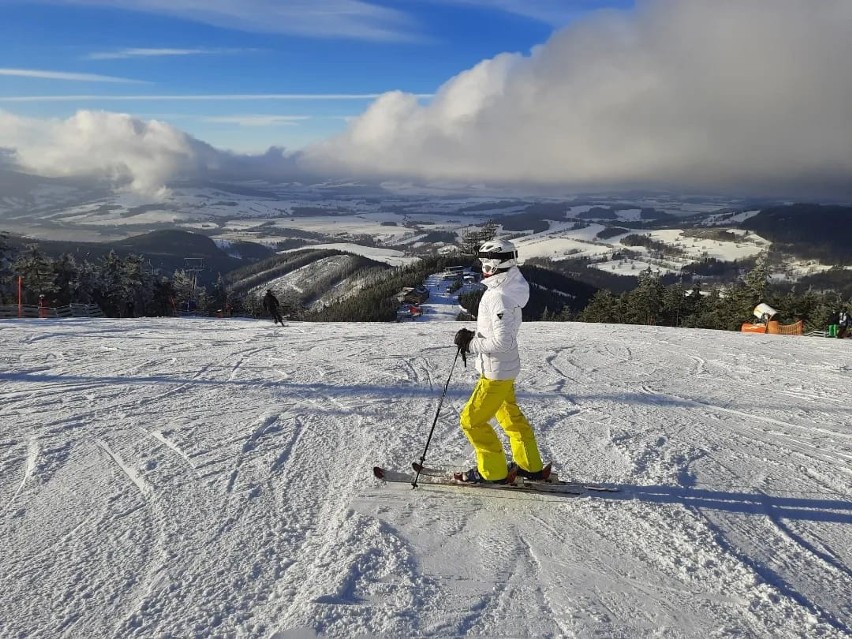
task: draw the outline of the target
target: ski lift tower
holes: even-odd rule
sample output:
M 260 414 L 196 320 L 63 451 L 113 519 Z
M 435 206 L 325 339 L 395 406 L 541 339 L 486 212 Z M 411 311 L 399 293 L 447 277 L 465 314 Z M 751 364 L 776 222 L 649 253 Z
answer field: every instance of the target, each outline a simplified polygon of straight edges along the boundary
M 193 294 L 197 286 L 197 279 L 199 273 L 205 270 L 204 257 L 184 257 L 184 272 L 189 275 L 192 284 Z
M 192 307 L 197 306 L 197 297 L 196 293 L 198 277 L 199 273 L 205 270 L 204 257 L 184 257 L 184 271 L 189 277 L 192 287 L 191 300 L 187 301 L 188 306 L 187 311 L 189 312 L 193 310 Z

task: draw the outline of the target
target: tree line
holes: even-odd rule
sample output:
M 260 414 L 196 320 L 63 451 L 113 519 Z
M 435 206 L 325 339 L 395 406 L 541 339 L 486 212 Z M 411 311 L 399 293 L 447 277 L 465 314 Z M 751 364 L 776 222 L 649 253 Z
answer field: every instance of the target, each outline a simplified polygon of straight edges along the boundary
M 74 303 L 98 305 L 108 317 L 119 317 L 130 315 L 172 315 L 183 306 L 207 306 L 215 302 L 205 289 L 196 286 L 192 275 L 178 270 L 171 276 L 162 275 L 154 271 L 143 257 L 132 254 L 122 258 L 112 251 L 96 261 L 82 260 L 67 252 L 56 258 L 50 257 L 35 244 L 13 253 L 0 238 L 0 304 L 16 304 L 18 300 L 18 281 L 21 280 L 21 304 L 36 305 L 43 296 L 48 306 L 59 307 Z
M 771 283 L 767 259 L 763 254 L 744 276 L 731 283 L 714 285 L 703 291 L 699 285 L 686 286 L 680 283 L 664 285 L 659 274 L 648 269 L 639 274 L 637 287 L 617 295 L 606 289 L 599 290 L 579 313 L 573 313 L 564 309 L 544 314 L 541 319 L 554 321 L 577 320 L 586 322 L 636 324 L 727 330 L 739 330 L 743 322 L 754 321 L 753 309 L 760 303 L 766 303 L 779 311 L 778 320 L 783 323 L 803 322 L 806 330 L 824 330 L 835 321 L 839 311 L 852 309 L 852 299 L 845 299 L 837 290 L 816 290 L 812 288 L 800 291 L 793 287 L 784 287 Z
M 737 330 L 742 323 L 753 319 L 752 309 L 762 301 L 779 310 L 783 324 L 803 320 L 807 330 L 824 330 L 841 309 L 852 310 L 852 301 L 837 289 L 795 288 L 771 283 L 767 257 L 763 254 L 745 275 L 728 284 L 717 283 L 704 290 L 698 285 L 666 284 L 659 274 L 649 269 L 638 274 L 638 284 L 628 290 L 595 287 L 549 269 L 541 262 L 520 267 L 531 284 L 531 298 L 524 314 L 527 321 L 577 321 Z M 267 260 L 218 279 L 208 289 L 197 284 L 192 274 L 179 269 L 169 276 L 154 270 L 141 255 L 119 256 L 114 251 L 94 261 L 76 258 L 68 252 L 53 259 L 35 245 L 13 251 L 0 235 L 0 304 L 17 304 L 17 280 L 22 277 L 22 303 L 35 306 L 43 294 L 49 306 L 63 306 L 73 303 L 96 304 L 110 317 L 173 315 L 185 310 L 211 315 L 220 311 L 255 316 L 261 314 L 260 299 L 251 291 L 274 277 L 336 252 L 328 251 L 317 256 L 305 251 Z M 314 288 L 298 297 L 281 299 L 290 316 L 308 321 L 395 321 L 400 289 L 420 285 L 431 274 L 460 261 L 475 266 L 475 246 L 494 231 L 490 227 L 465 236 L 461 255 L 427 257 L 412 265 L 396 269 L 380 268 L 364 258 L 347 264 L 348 273 L 330 272 L 313 283 L 323 290 L 343 278 L 359 280 L 359 292 L 312 310 L 307 309 L 311 297 L 324 292 Z M 475 316 L 481 292 L 460 297 L 460 304 L 469 311 L 462 319 Z

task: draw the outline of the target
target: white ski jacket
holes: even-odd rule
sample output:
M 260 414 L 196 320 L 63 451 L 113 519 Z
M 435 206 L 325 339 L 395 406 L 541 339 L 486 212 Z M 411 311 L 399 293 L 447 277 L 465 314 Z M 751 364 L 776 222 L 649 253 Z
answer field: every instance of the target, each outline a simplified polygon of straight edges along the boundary
M 511 267 L 507 272 L 494 275 L 484 279 L 483 283 L 487 288 L 480 301 L 477 317 L 476 335 L 470 342 L 469 349 L 475 356 L 477 369 L 486 379 L 497 380 L 515 379 L 520 372 L 520 361 L 518 349 L 517 338 L 522 321 L 522 309 L 529 301 L 529 285 L 517 267 Z

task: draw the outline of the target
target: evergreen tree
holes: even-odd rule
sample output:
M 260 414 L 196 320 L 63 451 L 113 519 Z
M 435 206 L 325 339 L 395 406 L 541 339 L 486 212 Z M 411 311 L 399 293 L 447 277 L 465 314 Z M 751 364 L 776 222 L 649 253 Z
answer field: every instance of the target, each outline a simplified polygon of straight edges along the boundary
M 744 287 L 745 300 L 752 309 L 766 299 L 767 289 L 770 279 L 770 270 L 768 254 L 765 250 L 758 255 L 754 267 L 744 276 Z
M 65 306 L 77 300 L 77 291 L 80 272 L 80 268 L 72 254 L 68 253 L 64 253 L 53 263 L 54 273 L 54 281 L 56 288 L 56 296 L 57 304 L 61 306 Z
M 574 314 L 570 306 L 566 304 L 562 307 L 561 311 L 557 314 L 554 319 L 561 322 L 572 321 L 574 318 Z
M 468 293 L 463 294 L 458 297 L 459 304 L 471 317 L 476 317 L 481 299 L 485 291 L 483 290 L 475 290 Z
M 88 261 L 85 261 L 79 264 L 75 276 L 76 280 L 74 284 L 74 294 L 71 302 L 85 304 L 99 304 L 99 283 L 100 279 L 98 266 Z
M 702 312 L 704 303 L 705 297 L 702 293 L 699 285 L 695 285 L 689 293 L 684 296 L 685 306 L 679 325 L 688 326 L 694 317 Z
M 93 294 L 94 299 L 108 317 L 117 317 L 121 316 L 126 301 L 127 289 L 124 276 L 124 262 L 113 250 L 110 253 L 102 258 L 95 271 L 96 279 Z
M 663 293 L 662 302 L 661 324 L 675 327 L 680 326 L 690 311 L 690 303 L 685 288 L 681 282 L 665 288 Z
M 840 294 L 833 292 L 826 292 L 817 298 L 816 302 L 806 322 L 806 328 L 809 330 L 815 330 L 826 331 L 829 325 L 836 322 L 838 313 L 842 308 L 847 308 L 847 312 L 852 309 L 852 305 L 848 304 L 844 304 Z
M 684 319 L 683 326 L 693 328 L 697 328 L 716 329 L 720 328 L 718 315 L 716 311 L 721 296 L 718 288 L 715 287 L 710 289 L 707 295 L 701 295 L 697 288 L 690 293 L 690 305 L 693 311 Z
M 144 315 L 148 305 L 152 302 L 154 294 L 153 287 L 153 275 L 145 268 L 145 260 L 140 256 L 132 254 L 125 258 L 123 267 L 122 290 L 122 295 L 125 306 L 124 310 L 126 315 Z
M 14 298 L 13 291 L 14 289 L 13 278 L 11 270 L 12 259 L 11 250 L 7 242 L 8 235 L 4 232 L 0 232 L 0 304 L 4 304 L 9 300 Z
M 152 298 L 148 312 L 156 316 L 174 316 L 177 312 L 176 292 L 172 280 L 164 276 L 154 278 L 152 289 Z
M 580 312 L 580 320 L 584 322 L 601 323 L 621 322 L 621 305 L 619 299 L 608 289 L 601 289 L 595 293 L 589 304 Z
M 654 273 L 650 267 L 640 273 L 639 278 L 639 286 L 628 294 L 628 302 L 625 311 L 624 321 L 628 323 L 654 325 L 658 323 L 663 308 L 664 288 L 658 273 Z
M 840 296 L 834 292 L 819 294 L 810 289 L 801 294 L 797 294 L 794 286 L 785 296 L 772 299 L 772 305 L 776 308 L 783 309 L 783 319 L 788 323 L 802 320 L 805 324 L 807 330 L 825 330 L 829 316 L 821 313 L 822 309 L 831 306 L 835 307 L 835 312 L 840 310 L 843 306 Z M 832 301 L 826 304 L 826 300 Z
M 739 330 L 743 322 L 749 321 L 754 318 L 752 312 L 757 303 L 753 301 L 753 295 L 744 282 L 740 281 L 725 289 L 716 299 L 713 306 L 714 324 L 707 327 L 723 330 Z
M 209 307 L 207 312 L 217 313 L 220 311 L 224 313 L 229 301 L 229 292 L 227 283 L 225 279 L 220 273 L 217 278 L 208 297 Z
M 494 220 L 489 220 L 477 229 L 469 229 L 463 234 L 461 250 L 464 255 L 475 257 L 480 246 L 485 242 L 491 240 L 495 237 L 498 226 Z
M 51 304 L 57 290 L 54 278 L 53 262 L 35 243 L 19 254 L 12 266 L 13 275 L 23 277 L 23 304 L 37 304 L 40 295 L 45 295 Z

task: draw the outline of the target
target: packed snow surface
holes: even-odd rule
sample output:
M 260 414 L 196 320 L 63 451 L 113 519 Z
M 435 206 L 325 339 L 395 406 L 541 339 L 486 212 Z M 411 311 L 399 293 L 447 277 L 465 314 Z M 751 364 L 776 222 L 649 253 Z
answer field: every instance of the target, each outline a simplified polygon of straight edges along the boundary
M 570 323 L 526 323 L 520 336 L 524 371 L 518 382 L 518 399 L 538 433 L 541 449 L 563 476 L 604 482 L 622 489 L 612 495 L 559 498 L 381 483 L 370 474 L 374 464 L 403 469 L 421 456 L 433 420 L 438 417 L 426 462 L 464 466 L 471 452 L 456 423 L 476 374 L 453 360 L 452 336 L 464 323 L 296 324 L 275 328 L 271 321 L 196 319 L 11 320 L 0 323 L 0 634 L 6 637 L 640 637 L 849 637 L 852 629 L 852 341 L 661 328 Z

